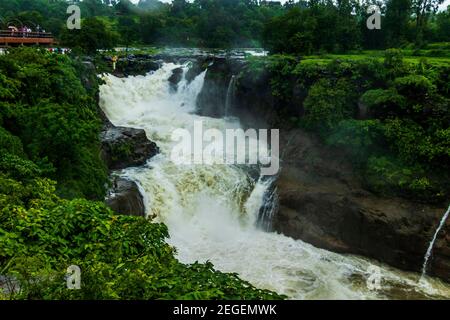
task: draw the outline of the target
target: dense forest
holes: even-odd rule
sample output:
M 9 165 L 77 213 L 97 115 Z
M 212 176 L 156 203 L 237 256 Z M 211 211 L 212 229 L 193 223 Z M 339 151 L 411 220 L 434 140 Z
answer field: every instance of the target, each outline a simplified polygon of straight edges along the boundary
M 321 52 L 342 52 L 353 49 L 384 49 L 392 47 L 402 47 L 412 44 L 416 47 L 422 47 L 430 42 L 450 41 L 450 15 L 449 10 L 437 12 L 437 8 L 444 0 L 421 1 L 417 0 L 397 0 L 375 1 L 381 11 L 381 29 L 368 30 L 366 22 L 372 12 L 367 12 L 368 7 L 374 3 L 370 1 L 362 2 L 347 0 L 333 2 L 329 0 L 297 1 L 289 1 L 282 5 L 278 2 L 250 0 L 175 0 L 170 3 L 163 3 L 156 0 L 141 0 L 136 6 L 127 0 L 118 1 L 87 0 L 69 2 L 79 4 L 83 26 L 81 30 L 67 30 L 66 25 L 68 1 L 62 0 L 0 0 L 0 24 L 27 25 L 33 27 L 39 26 L 60 38 L 65 45 L 90 51 L 100 48 L 107 49 L 120 44 L 125 46 L 133 44 L 206 47 L 264 47 L 274 52 L 310 54 Z

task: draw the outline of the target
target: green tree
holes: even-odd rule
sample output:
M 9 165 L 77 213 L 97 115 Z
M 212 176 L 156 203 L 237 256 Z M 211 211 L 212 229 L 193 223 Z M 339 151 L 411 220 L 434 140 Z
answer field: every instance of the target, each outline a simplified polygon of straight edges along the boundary
M 109 26 L 101 19 L 95 17 L 93 18 L 88 18 L 83 20 L 81 29 L 69 30 L 65 29 L 62 35 L 62 40 L 64 44 L 73 48 L 78 48 L 87 53 L 93 54 L 99 49 L 111 49 L 118 43 L 118 35 L 111 30 Z
M 398 47 L 407 40 L 408 32 L 408 24 L 410 20 L 411 12 L 411 7 L 412 5 L 411 0 L 389 0 L 386 4 L 386 12 L 384 25 L 387 33 L 387 44 L 392 47 Z
M 416 43 L 421 45 L 424 40 L 424 32 L 428 22 L 430 15 L 436 12 L 440 4 L 444 3 L 444 0 L 412 0 L 412 7 L 415 18 L 416 24 Z

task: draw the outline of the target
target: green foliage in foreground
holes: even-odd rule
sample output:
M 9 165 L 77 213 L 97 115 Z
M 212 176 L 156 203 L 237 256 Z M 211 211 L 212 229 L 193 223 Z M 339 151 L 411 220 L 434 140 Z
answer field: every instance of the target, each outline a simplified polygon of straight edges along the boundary
M 101 199 L 104 195 L 107 178 L 106 169 L 99 156 L 99 133 L 101 125 L 97 112 L 96 94 L 98 89 L 98 81 L 95 75 L 88 78 L 89 73 L 81 63 L 64 56 L 27 48 L 20 48 L 0 57 L 0 149 L 3 149 L 1 163 L 5 164 L 6 159 L 11 159 L 8 153 L 33 162 L 39 167 L 42 175 L 58 181 L 58 193 L 66 197 L 87 197 L 93 199 Z M 84 83 L 81 77 L 86 78 Z
M 11 294 L 9 298 L 20 299 L 261 299 L 278 298 L 278 296 L 268 291 L 256 289 L 233 274 L 225 274 L 214 270 L 211 263 L 186 265 L 179 262 L 174 258 L 174 250 L 164 241 L 168 236 L 168 231 L 165 225 L 150 222 L 140 217 L 118 215 L 101 203 L 82 199 L 62 200 L 54 195 L 54 183 L 45 179 L 34 179 L 27 182 L 19 182 L 0 175 L 0 270 L 0 274 L 8 276 L 11 284 L 18 280 L 21 289 Z M 82 273 L 82 283 L 81 290 L 67 290 L 65 276 L 67 267 L 74 264 L 80 266 Z

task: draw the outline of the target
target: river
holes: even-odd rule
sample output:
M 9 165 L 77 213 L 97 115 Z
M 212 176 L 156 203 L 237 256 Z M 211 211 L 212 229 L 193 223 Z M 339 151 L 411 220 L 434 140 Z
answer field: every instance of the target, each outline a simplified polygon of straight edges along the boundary
M 144 167 L 124 169 L 120 174 L 137 182 L 142 190 L 146 206 L 147 216 L 168 226 L 170 234 L 169 243 L 177 249 L 177 258 L 184 263 L 211 261 L 218 270 L 238 273 L 240 277 L 258 287 L 272 290 L 294 299 L 399 299 L 450 298 L 450 286 L 428 276 L 419 281 L 420 275 L 401 271 L 362 257 L 333 253 L 274 232 L 267 232 L 257 227 L 257 221 L 260 208 L 264 203 L 264 195 L 269 185 L 268 180 L 254 179 L 245 167 L 232 165 L 176 165 L 170 159 L 170 153 L 175 143 L 171 138 L 172 132 L 179 128 L 193 131 L 194 121 L 203 121 L 204 128 L 216 128 L 220 130 L 240 127 L 239 120 L 227 118 L 217 119 L 196 115 L 196 99 L 203 86 L 206 70 L 189 83 L 183 76 L 176 92 L 171 88 L 168 80 L 175 68 L 183 67 L 184 75 L 190 66 L 165 63 L 160 69 L 145 76 L 120 78 L 110 75 L 103 76 L 106 82 L 101 88 L 100 105 L 114 125 L 145 129 L 149 139 L 157 143 L 162 153 L 149 160 Z

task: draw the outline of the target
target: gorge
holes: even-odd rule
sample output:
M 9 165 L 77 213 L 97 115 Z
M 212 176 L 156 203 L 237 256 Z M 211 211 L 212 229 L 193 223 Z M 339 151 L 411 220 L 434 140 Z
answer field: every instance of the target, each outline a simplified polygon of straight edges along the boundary
M 445 298 L 450 295 L 449 285 L 431 277 L 418 283 L 419 274 L 401 271 L 360 256 L 367 256 L 406 270 L 419 271 L 426 248 L 443 213 L 442 208 L 415 204 L 398 198 L 386 199 L 367 192 L 356 178 L 353 169 L 338 150 L 322 146 L 316 137 L 300 129 L 282 131 L 280 144 L 282 169 L 277 181 L 260 179 L 259 174 L 250 168 L 228 165 L 175 165 L 168 159 L 172 147 L 171 134 L 177 128 L 193 130 L 194 121 L 201 119 L 206 127 L 224 130 L 228 128 L 269 127 L 278 116 L 269 106 L 276 101 L 267 88 L 269 82 L 262 76 L 252 80 L 240 74 L 245 65 L 241 60 L 209 57 L 152 57 L 152 63 L 159 66 L 150 72 L 126 77 L 122 74 L 104 76 L 105 84 L 101 87 L 100 104 L 108 119 L 116 126 L 143 129 L 150 140 L 156 143 L 161 151 L 142 166 L 123 169 L 118 174 L 137 183 L 143 194 L 147 217 L 163 222 L 168 226 L 170 235 L 168 242 L 177 249 L 177 258 L 184 263 L 211 261 L 219 271 L 234 272 L 257 287 L 273 290 L 291 298 L 304 299 L 424 298 L 429 297 Z M 437 240 L 430 272 L 448 280 L 448 237 Z M 374 264 L 381 267 L 382 289 L 377 291 L 370 290 L 365 283 Z M 181 76 L 176 79 L 170 78 L 181 69 Z

